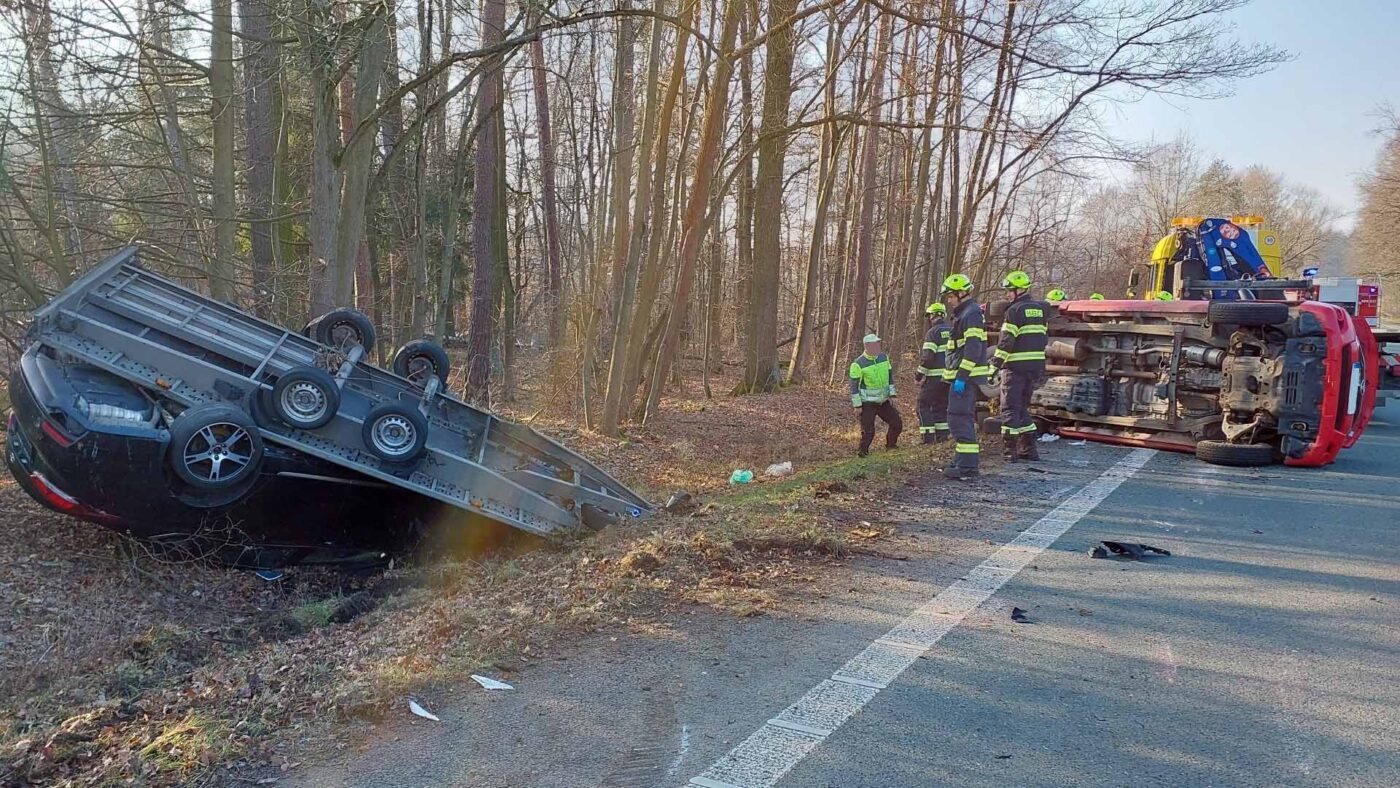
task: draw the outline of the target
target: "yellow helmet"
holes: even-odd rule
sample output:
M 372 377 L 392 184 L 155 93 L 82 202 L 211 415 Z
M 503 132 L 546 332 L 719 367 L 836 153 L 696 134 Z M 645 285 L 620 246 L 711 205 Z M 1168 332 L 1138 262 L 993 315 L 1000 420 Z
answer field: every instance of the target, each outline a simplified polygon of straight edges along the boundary
M 933 302 L 926 307 L 926 315 L 946 315 L 947 309 L 943 303 L 939 302 Z
M 1025 289 L 1031 287 L 1031 279 L 1027 273 L 1021 270 L 1013 270 L 1006 275 L 1001 282 L 1001 287 L 1011 289 Z
M 1062 289 L 1056 288 L 1047 292 L 1046 297 L 1049 302 L 1054 303 L 1058 303 L 1067 300 L 1067 293 Z
M 1164 301 L 1171 301 L 1175 299 L 1169 291 L 1158 291 L 1154 297 L 1155 300 Z
M 940 295 L 945 295 L 951 292 L 962 293 L 970 293 L 973 288 L 971 280 L 965 275 L 959 273 L 950 275 L 944 280 L 940 291 Z
M 1106 300 L 1104 295 L 1098 292 L 1094 292 L 1089 296 L 1089 300 L 1100 300 L 1098 301 Z

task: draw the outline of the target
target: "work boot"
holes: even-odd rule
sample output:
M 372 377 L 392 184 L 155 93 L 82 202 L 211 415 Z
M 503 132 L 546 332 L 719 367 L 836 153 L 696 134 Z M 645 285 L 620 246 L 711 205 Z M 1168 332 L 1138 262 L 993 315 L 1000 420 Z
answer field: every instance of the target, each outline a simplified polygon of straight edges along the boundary
M 1008 463 L 1015 462 L 1019 456 L 1018 445 L 1018 436 L 1014 436 L 1009 434 L 1002 434 L 1003 444 L 1003 460 Z
M 943 474 L 946 479 L 963 481 L 978 478 L 978 469 L 952 466 L 944 470 Z
M 951 437 L 949 430 L 935 430 L 934 435 L 933 444 L 941 444 L 949 441 Z
M 1018 435 L 1019 440 L 1016 452 L 1018 459 L 1034 462 L 1038 462 L 1041 459 L 1038 453 L 1036 432 L 1032 431 Z

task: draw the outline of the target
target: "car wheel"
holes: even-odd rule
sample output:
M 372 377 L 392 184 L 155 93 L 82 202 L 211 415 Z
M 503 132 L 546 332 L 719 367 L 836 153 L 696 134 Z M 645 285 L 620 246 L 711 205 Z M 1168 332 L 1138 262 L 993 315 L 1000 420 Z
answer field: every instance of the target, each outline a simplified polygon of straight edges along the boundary
M 1273 302 L 1240 302 L 1214 301 L 1208 305 L 1208 315 L 1211 323 L 1223 323 L 1244 326 L 1268 326 L 1286 323 L 1290 316 L 1288 304 Z
M 365 419 L 362 429 L 362 437 L 365 447 L 373 454 L 386 462 L 397 463 L 406 463 L 418 458 L 426 447 L 428 421 L 417 409 L 397 403 L 387 403 L 374 408 Z
M 257 427 L 250 416 L 238 407 L 217 402 L 191 407 L 179 415 L 170 426 L 170 459 L 173 470 L 182 481 L 198 490 L 225 490 L 243 483 L 256 475 L 263 456 L 263 443 Z
M 340 392 L 333 377 L 323 369 L 309 366 L 296 367 L 281 375 L 274 386 L 272 396 L 273 411 L 280 420 L 289 426 L 304 429 L 315 429 L 325 425 L 334 418 L 340 404 Z
M 1210 440 L 1198 442 L 1196 446 L 1196 458 L 1212 464 L 1239 467 L 1253 467 L 1270 465 L 1275 462 L 1275 450 L 1270 444 L 1238 444 L 1221 441 Z
M 450 371 L 450 360 L 445 350 L 435 343 L 427 340 L 414 340 L 403 345 L 395 354 L 392 360 L 392 369 L 395 374 L 407 379 L 420 389 L 426 388 L 428 381 L 435 376 L 443 385 L 447 384 Z
M 376 342 L 376 332 L 371 320 L 363 313 L 351 308 L 340 308 L 332 311 L 312 321 L 308 326 L 317 342 L 342 350 L 348 350 L 355 345 L 363 347 L 367 355 L 372 351 Z

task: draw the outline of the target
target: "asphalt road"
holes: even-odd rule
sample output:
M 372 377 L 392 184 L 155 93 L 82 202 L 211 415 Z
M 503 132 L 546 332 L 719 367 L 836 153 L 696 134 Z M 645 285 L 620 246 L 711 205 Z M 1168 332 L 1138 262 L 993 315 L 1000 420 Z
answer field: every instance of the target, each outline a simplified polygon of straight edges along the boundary
M 1158 454 L 1032 564 L 999 590 L 996 598 L 950 633 L 778 783 L 785 788 L 824 786 L 1189 785 L 1400 785 L 1400 468 L 1400 408 L 1381 413 L 1363 441 L 1327 469 L 1236 470 L 1209 466 L 1179 455 Z M 1083 551 L 1099 538 L 1142 542 L 1169 549 L 1173 556 L 1138 564 L 1088 559 Z M 1016 624 L 1005 618 L 1005 603 L 1025 608 L 1034 623 Z
M 734 785 L 790 788 L 899 786 L 1400 785 L 1400 550 L 1393 539 L 1400 515 L 1400 407 L 1385 409 L 1360 444 L 1327 469 L 1227 470 L 1180 455 L 1154 453 L 1058 537 L 921 655 L 882 688 L 842 685 L 859 696 L 859 709 L 815 743 L 790 729 L 775 729 L 760 757 L 791 768 L 775 780 L 735 780 Z M 965 486 L 933 484 L 894 506 L 904 560 L 862 559 L 840 568 L 806 599 L 773 615 L 741 621 L 695 612 L 658 629 L 616 633 L 520 671 L 513 693 L 462 692 L 430 698 L 442 724 L 405 719 L 368 730 L 331 762 L 289 777 L 294 785 L 679 786 L 708 773 L 771 720 L 935 596 L 978 575 L 977 565 L 1015 537 L 1072 504 L 1135 454 L 1126 449 L 1063 441 L 1047 446 L 1041 473 L 1019 467 Z M 1168 549 L 1173 555 L 1137 564 L 1089 558 L 1086 550 L 1100 539 L 1143 542 Z M 1032 623 L 1011 622 L 1012 605 L 1027 611 Z

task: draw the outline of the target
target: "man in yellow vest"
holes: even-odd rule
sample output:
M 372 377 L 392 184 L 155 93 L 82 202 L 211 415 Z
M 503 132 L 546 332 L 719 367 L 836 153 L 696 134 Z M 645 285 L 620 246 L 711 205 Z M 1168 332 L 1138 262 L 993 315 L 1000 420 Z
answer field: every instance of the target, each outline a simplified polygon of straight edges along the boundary
M 886 448 L 894 449 L 903 426 L 899 411 L 891 400 L 896 396 L 892 367 L 889 359 L 882 351 L 881 338 L 872 332 L 863 337 L 864 352 L 850 364 L 849 385 L 852 407 L 857 410 L 861 429 L 861 438 L 858 451 L 859 456 L 866 456 L 873 441 L 877 417 L 887 424 Z

